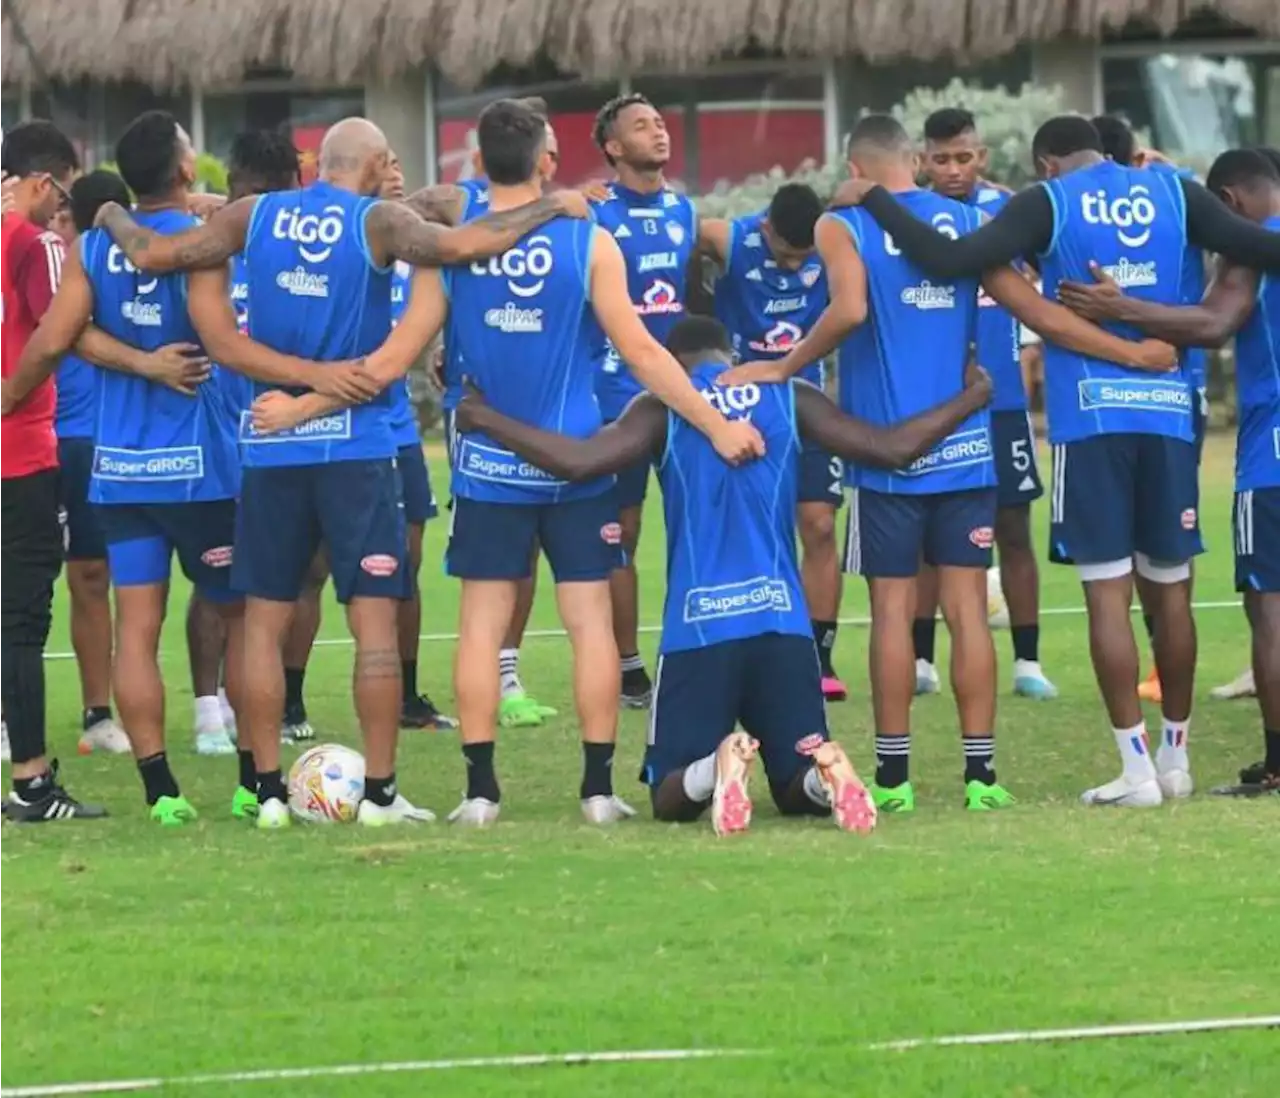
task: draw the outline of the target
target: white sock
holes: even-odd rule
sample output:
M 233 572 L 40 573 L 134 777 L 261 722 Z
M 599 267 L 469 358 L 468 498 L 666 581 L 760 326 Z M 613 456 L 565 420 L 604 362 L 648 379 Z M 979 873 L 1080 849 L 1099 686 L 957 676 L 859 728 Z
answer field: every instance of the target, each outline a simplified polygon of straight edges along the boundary
M 509 697 L 524 694 L 524 689 L 518 673 L 519 655 L 519 648 L 509 648 L 500 650 L 499 661 L 501 698 L 505 700 Z
M 803 780 L 803 790 L 806 796 L 815 804 L 824 808 L 830 808 L 830 798 L 826 789 L 822 783 L 816 766 L 812 766 L 806 773 Z
M 1189 719 L 1182 721 L 1173 721 L 1165 718 L 1163 722 L 1163 733 L 1162 740 L 1157 752 L 1157 764 L 1159 770 L 1164 771 L 1176 769 L 1189 772 L 1189 761 L 1187 744 L 1189 725 Z
M 218 695 L 195 697 L 195 725 L 197 734 L 221 731 L 225 729 L 222 708 Z
M 1023 660 L 1019 659 L 1015 661 L 1015 678 L 1023 677 L 1044 678 L 1040 663 L 1037 661 Z
M 1124 777 L 1134 783 L 1148 781 L 1155 777 L 1155 769 L 1150 756 L 1145 725 L 1141 723 L 1129 729 L 1113 729 L 1117 747 L 1121 756 Z
M 698 803 L 709 800 L 714 792 L 715 784 L 716 756 L 714 753 L 691 764 L 685 768 L 682 779 L 683 789 L 689 800 Z

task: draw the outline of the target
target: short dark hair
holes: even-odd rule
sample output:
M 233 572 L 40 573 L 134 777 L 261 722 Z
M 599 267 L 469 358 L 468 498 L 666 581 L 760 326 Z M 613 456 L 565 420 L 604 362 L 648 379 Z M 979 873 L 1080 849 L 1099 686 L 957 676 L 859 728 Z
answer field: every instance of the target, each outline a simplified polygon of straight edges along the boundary
M 773 230 L 791 247 L 807 249 L 813 247 L 816 222 L 823 213 L 823 204 L 812 187 L 797 182 L 782 185 L 773 196 L 768 209 L 768 221 Z
M 639 105 L 654 106 L 647 97 L 639 93 L 631 93 L 618 96 L 606 102 L 598 111 L 594 122 L 592 134 L 594 142 L 604 154 L 610 165 L 614 164 L 614 160 L 605 150 L 606 143 L 612 138 L 614 125 L 622 112 L 632 106 Z
M 241 132 L 233 139 L 228 160 L 228 179 L 232 189 L 265 192 L 291 189 L 297 186 L 300 174 L 299 154 L 290 135 L 282 129 L 272 130 L 256 129 Z
M 887 114 L 867 114 L 856 122 L 849 136 L 848 143 L 849 151 L 859 145 L 870 145 L 884 151 L 896 151 L 911 148 L 911 140 L 905 129 L 897 119 Z
M 486 173 L 491 182 L 500 185 L 517 185 L 533 178 L 538 158 L 546 141 L 546 122 L 525 104 L 513 99 L 500 99 L 486 106 L 480 115 L 477 124 L 478 142 Z
M 1081 115 L 1062 115 L 1050 119 L 1040 126 L 1032 139 L 1032 155 L 1036 160 L 1047 156 L 1064 157 L 1084 151 L 1103 152 L 1101 137 L 1091 121 Z
M 732 347 L 727 329 L 717 318 L 696 314 L 686 314 L 673 327 L 667 337 L 666 346 L 673 356 L 692 356 L 703 354 L 717 353 L 727 356 L 732 356 Z
M 83 233 L 92 228 L 99 209 L 108 202 L 115 202 L 128 209 L 131 203 L 129 191 L 122 178 L 114 172 L 104 169 L 97 169 L 76 179 L 70 189 L 70 210 L 77 232 Z
M 545 123 L 548 118 L 548 104 L 544 97 L 537 96 L 527 96 L 516 100 L 535 114 L 542 118 Z
M 1259 149 L 1242 148 L 1225 151 L 1214 161 L 1206 180 L 1206 188 L 1219 196 L 1228 187 L 1237 186 L 1280 185 L 1280 173 L 1275 164 Z
M 1117 164 L 1128 166 L 1132 166 L 1137 150 L 1137 140 L 1132 130 L 1124 119 L 1115 115 L 1100 115 L 1092 118 L 1092 123 L 1099 135 L 1103 154 Z
M 21 123 L 3 135 L 3 147 L 0 160 L 4 172 L 16 178 L 45 172 L 60 178 L 80 167 L 80 160 L 73 145 L 66 135 L 50 121 L 37 119 Z
M 173 184 L 178 165 L 179 124 L 173 114 L 167 111 L 153 110 L 139 115 L 122 134 L 116 146 L 116 163 L 120 173 L 134 194 L 140 197 L 149 197 L 163 194 Z
M 1280 149 L 1268 146 L 1259 146 L 1256 150 L 1259 154 L 1266 158 L 1276 169 L 1280 174 Z
M 949 141 L 967 132 L 976 132 L 977 128 L 974 113 L 962 108 L 943 108 L 932 113 L 925 120 L 923 132 L 926 141 Z

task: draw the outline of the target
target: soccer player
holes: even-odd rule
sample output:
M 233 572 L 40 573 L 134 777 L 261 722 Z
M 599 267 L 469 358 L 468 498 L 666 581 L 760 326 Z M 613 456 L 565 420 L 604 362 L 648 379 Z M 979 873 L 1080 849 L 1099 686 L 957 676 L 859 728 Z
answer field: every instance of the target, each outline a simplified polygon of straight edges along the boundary
M 753 811 L 746 783 L 757 751 L 761 751 L 773 798 L 783 815 L 832 815 L 842 830 L 869 831 L 876 822 L 876 806 L 839 746 L 828 740 L 820 677 L 795 553 L 795 522 L 803 449 L 810 441 L 849 460 L 880 466 L 904 466 L 947 436 L 989 400 L 991 383 L 983 371 L 971 367 L 965 388 L 945 402 L 893 427 L 878 427 L 840 413 L 818 388 L 805 381 L 724 386 L 717 382 L 735 356 L 728 334 L 716 320 L 693 315 L 678 322 L 667 340 L 706 402 L 729 416 L 750 421 L 765 435 L 765 458 L 736 469 L 723 462 L 705 440 L 648 394 L 635 399 L 617 421 L 583 440 L 547 433 L 500 415 L 475 397 L 464 401 L 458 414 L 469 426 L 509 446 L 532 464 L 573 482 L 588 481 L 649 455 L 657 464 L 666 515 L 668 587 L 649 737 L 642 778 L 650 787 L 656 819 L 691 821 L 711 804 L 713 829 L 722 835 L 747 829 Z
M 1058 691 L 1042 672 L 1039 660 L 1039 577 L 1031 530 L 1031 504 L 1043 495 L 1020 361 L 1019 325 L 1011 314 L 987 294 L 980 293 L 975 350 L 979 362 L 991 373 L 995 388 L 991 409 L 991 438 L 996 469 L 997 509 L 994 527 L 1000 582 L 1008 609 L 1014 657 L 1014 694 L 1037 699 L 1054 699 Z M 1012 192 L 985 179 L 988 153 L 978 134 L 974 116 L 967 110 L 945 107 L 925 120 L 923 169 L 934 191 L 994 215 L 1009 199 Z M 921 569 L 921 586 L 913 631 L 917 664 L 917 693 L 937 693 L 938 677 L 934 664 L 937 601 L 936 576 L 928 566 Z
M 382 373 L 363 361 L 390 332 L 390 274 L 396 258 L 417 265 L 478 262 L 515 244 L 525 233 L 565 211 L 587 213 L 579 195 L 551 197 L 450 230 L 426 223 L 402 203 L 377 201 L 390 158 L 386 138 L 374 124 L 351 117 L 331 126 L 322 143 L 319 180 L 306 188 L 241 199 L 185 235 L 166 237 L 138 227 L 120 207 L 107 207 L 99 216 L 134 264 L 150 271 L 194 267 L 189 301 L 192 317 L 212 355 L 256 381 L 255 392 L 274 392 L 284 385 L 306 388 L 354 407 L 317 415 L 286 435 L 266 437 L 251 429 L 243 438 L 244 471 L 234 567 L 237 587 L 247 592 L 246 699 L 239 730 L 255 754 L 259 828 L 282 828 L 290 822 L 280 760 L 279 730 L 284 698 L 281 644 L 320 538 L 326 543 L 337 598 L 344 604 L 356 645 L 354 693 L 365 745 L 366 779 L 358 820 L 372 826 L 432 818 L 397 791 L 394 770 L 402 692 L 397 637 L 397 604 L 406 594 L 406 547 L 387 391 L 424 347 L 404 323 L 390 336 L 392 361 Z M 227 289 L 227 259 L 242 251 L 247 271 L 249 335 L 238 332 Z
M 828 304 L 826 275 L 814 248 L 814 228 L 823 210 L 815 191 L 803 184 L 787 184 L 778 189 L 766 210 L 732 220 L 702 219 L 698 226 L 700 251 L 711 256 L 720 269 L 713 298 L 716 315 L 726 325 L 736 360 L 780 358 L 806 334 Z M 844 701 L 848 692 L 832 664 L 842 584 L 835 534 L 835 515 L 843 500 L 843 467 L 840 459 L 808 443 L 800 457 L 797 524 L 802 547 L 801 576 L 821 667 L 823 696 L 830 701 Z M 824 388 L 824 363 L 807 366 L 802 378 Z
M 698 239 L 698 217 L 691 200 L 668 187 L 662 172 L 671 155 L 671 144 L 662 115 L 643 95 L 629 94 L 612 99 L 598 111 L 592 136 L 617 178 L 609 186 L 609 197 L 594 209 L 600 225 L 612 235 L 624 255 L 632 304 L 650 334 L 661 343 L 685 308 L 688 267 Z M 614 627 L 621 660 L 621 700 L 627 708 L 647 708 L 652 695 L 652 684 L 638 652 L 638 586 L 634 558 L 641 530 L 641 519 L 651 463 L 646 456 L 632 468 L 619 472 L 616 486 L 625 563 L 611 579 Z M 597 390 L 605 422 L 616 419 L 631 400 L 644 390 L 624 357 L 612 346 L 607 348 Z
M 1050 440 L 1055 445 L 1051 540 L 1053 560 L 1077 564 L 1085 591 L 1094 667 L 1123 764 L 1121 777 L 1084 793 L 1084 803 L 1144 807 L 1191 793 L 1187 746 L 1197 646 L 1189 593 L 1190 559 L 1200 552 L 1192 380 L 1184 369 L 1159 379 L 1135 377 L 1109 355 L 1086 355 L 1047 344 L 1045 367 Z M 1280 268 L 1280 236 L 1238 217 L 1196 182 L 1175 175 L 1130 169 L 1104 159 L 1098 132 L 1087 119 L 1064 115 L 1044 123 L 1032 141 L 1036 167 L 1047 182 L 1016 195 L 987 226 L 958 240 L 938 233 L 907 211 L 882 187 L 864 194 L 866 207 L 905 254 L 936 278 L 953 278 L 1025 255 L 1039 255 L 1047 294 L 1064 279 L 1088 280 L 1088 262 L 1095 260 L 1135 296 L 1167 306 L 1183 303 L 1184 250 L 1189 246 L 1220 252 L 1249 267 Z M 1137 652 L 1129 617 L 1135 569 L 1153 583 L 1156 660 L 1164 690 L 1162 744 L 1156 761 L 1151 760 L 1137 689 Z
M 995 474 L 987 412 L 981 412 L 907 469 L 897 472 L 851 466 L 849 479 L 856 490 L 850 511 L 845 569 L 867 576 L 872 616 L 870 667 L 878 764 L 873 795 L 882 811 L 912 811 L 916 800 L 909 776 L 910 708 L 915 685 L 912 625 L 920 560 L 938 567 L 941 608 L 953 640 L 951 673 L 962 733 L 966 806 L 980 812 L 1013 804 L 994 769 L 995 663 L 987 611 L 987 588 L 996 504 Z M 737 381 L 784 379 L 840 346 L 840 398 L 845 410 L 880 424 L 892 424 L 956 393 L 962 384 L 978 312 L 976 280 L 931 281 L 862 210 L 839 209 L 819 220 L 815 241 L 827 272 L 831 303 L 805 339 L 779 361 L 740 367 L 730 373 Z M 975 231 L 983 216 L 976 208 L 915 187 L 917 159 L 906 130 L 890 116 L 874 115 L 861 119 L 850 137 L 850 167 L 855 179 L 877 181 L 895 204 L 916 211 L 950 237 Z M 1048 338 L 1085 350 L 1116 355 L 1137 365 L 1169 366 L 1173 349 L 1125 343 L 1049 303 L 1016 271 L 1006 266 L 982 279 L 987 293 Z
M 1239 401 L 1235 503 L 1233 515 L 1237 590 L 1242 592 L 1252 632 L 1252 662 L 1264 730 L 1265 757 L 1258 773 L 1243 773 L 1241 784 L 1220 790 L 1237 796 L 1280 791 L 1280 452 L 1275 441 L 1280 438 L 1280 284 L 1250 268 L 1224 260 L 1201 304 L 1173 308 L 1126 293 L 1114 280 L 1096 269 L 1100 284 L 1067 282 L 1059 288 L 1063 302 L 1094 319 L 1129 323 L 1150 334 L 1180 346 L 1217 347 L 1235 335 L 1237 392 Z M 1258 150 L 1238 149 L 1223 153 L 1215 162 L 1206 181 L 1207 188 L 1242 216 L 1274 231 L 1280 231 L 1280 171 Z

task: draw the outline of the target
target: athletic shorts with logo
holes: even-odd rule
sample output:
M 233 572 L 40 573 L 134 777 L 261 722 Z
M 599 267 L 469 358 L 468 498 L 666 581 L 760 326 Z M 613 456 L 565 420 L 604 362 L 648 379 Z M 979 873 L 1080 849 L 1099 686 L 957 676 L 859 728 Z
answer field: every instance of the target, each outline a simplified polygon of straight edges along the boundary
M 655 789 L 669 774 L 713 753 L 721 741 L 739 725 L 761 743 L 760 754 L 775 798 L 810 762 L 797 748 L 829 737 L 816 650 L 811 637 L 769 633 L 698 648 L 666 653 L 659 657 L 655 678 L 647 747 L 640 780 Z
M 438 510 L 432 489 L 425 455 L 420 445 L 409 445 L 399 448 L 397 459 L 402 486 L 405 520 L 410 525 L 421 525 L 437 516 Z
M 842 460 L 817 446 L 804 442 L 798 461 L 799 478 L 798 503 L 826 503 L 839 508 L 843 502 L 844 464 Z
M 297 599 L 318 546 L 325 544 L 336 596 L 343 605 L 358 597 L 403 599 L 408 596 L 407 539 L 401 480 L 396 459 L 384 458 L 281 467 L 252 467 L 244 469 L 236 531 L 233 585 L 244 594 L 261 599 L 290 602 Z
M 241 597 L 232 584 L 237 507 L 234 500 L 186 503 L 95 505 L 95 511 L 106 542 L 108 567 L 112 584 L 118 587 L 145 586 L 169 582 L 172 557 L 176 553 L 181 569 L 201 596 L 211 602 L 226 603 L 238 601 Z
M 1160 564 L 1180 564 L 1203 552 L 1198 513 L 1198 475 L 1195 443 L 1153 434 L 1124 433 L 1102 435 L 1054 446 L 1051 504 L 1050 559 L 1057 563 L 1084 565 L 1128 560 L 1138 552 Z
M 847 521 L 844 571 L 872 578 L 909 578 L 918 574 L 921 560 L 932 566 L 986 568 L 991 566 L 997 496 L 995 487 L 927 494 L 889 494 L 863 488 L 854 489 Z
M 1196 452 L 1197 467 L 1201 462 L 1208 424 L 1209 403 L 1206 389 L 1198 388 L 1193 402 L 1192 423 Z
M 1234 498 L 1233 517 L 1236 591 L 1253 591 L 1267 593 L 1280 593 L 1280 486 L 1238 491 Z
M 1029 415 L 1026 411 L 1011 410 L 991 412 L 991 431 L 997 482 L 997 506 L 1002 509 L 1028 505 L 1041 497 L 1044 493 L 1036 459 L 1035 438 Z
M 94 456 L 94 444 L 92 438 L 63 438 L 58 440 L 59 468 L 59 504 L 65 523 L 66 559 L 71 561 L 107 559 L 107 546 L 97 508 L 88 499 Z

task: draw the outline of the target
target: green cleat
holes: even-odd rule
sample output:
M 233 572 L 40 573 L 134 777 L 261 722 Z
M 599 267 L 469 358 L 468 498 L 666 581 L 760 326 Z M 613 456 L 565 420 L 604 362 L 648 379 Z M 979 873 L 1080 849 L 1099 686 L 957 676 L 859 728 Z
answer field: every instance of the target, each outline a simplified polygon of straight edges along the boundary
M 991 811 L 1012 806 L 1017 803 L 1016 798 L 1003 787 L 997 784 L 989 784 L 974 779 L 965 785 L 965 807 L 970 811 Z
M 233 795 L 231 806 L 231 815 L 238 819 L 254 819 L 258 814 L 258 803 L 256 793 L 242 786 L 238 785 Z
M 914 792 L 912 784 L 908 781 L 897 786 L 885 788 L 872 783 L 869 790 L 878 812 L 897 814 L 915 811 Z
M 526 693 L 509 695 L 501 700 L 499 711 L 499 725 L 505 728 L 529 728 L 542 726 L 546 717 L 553 717 L 558 714 L 555 709 L 541 705 Z
M 177 827 L 196 820 L 198 815 L 195 809 L 182 795 L 175 797 L 166 796 L 159 798 L 150 808 L 150 818 L 165 827 Z

